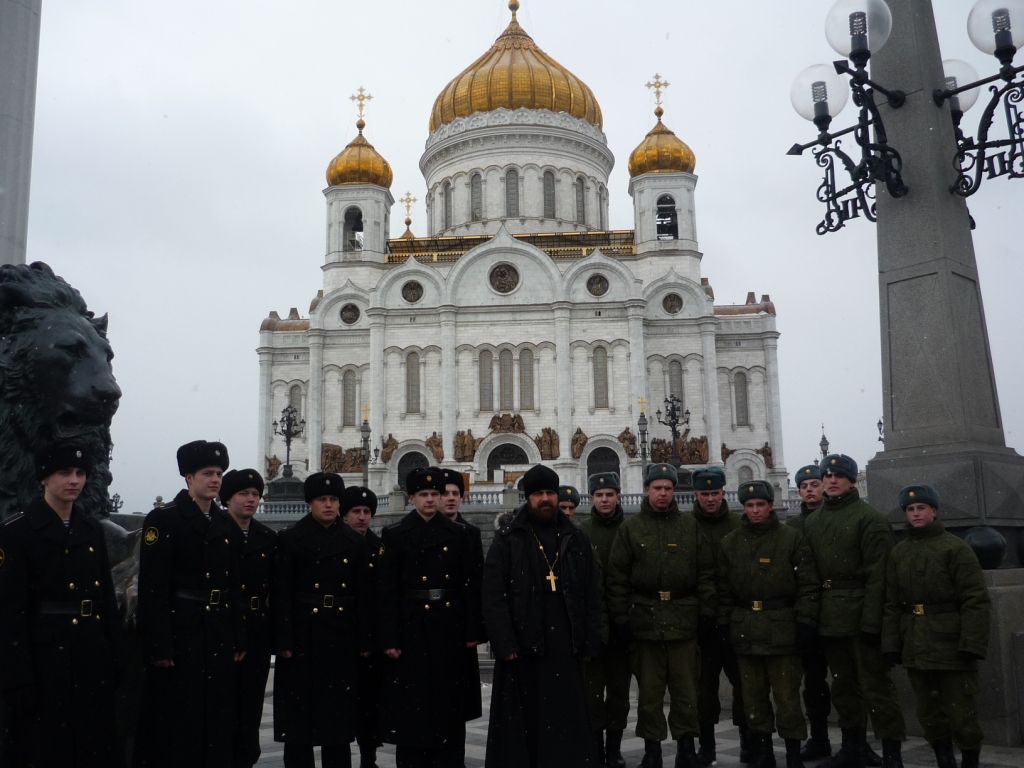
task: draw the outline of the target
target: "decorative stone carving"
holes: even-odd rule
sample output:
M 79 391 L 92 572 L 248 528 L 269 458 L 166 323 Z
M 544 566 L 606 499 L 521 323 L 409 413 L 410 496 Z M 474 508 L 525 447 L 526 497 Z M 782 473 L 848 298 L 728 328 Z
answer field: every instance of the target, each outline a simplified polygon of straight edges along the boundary
M 507 264 L 497 264 L 491 271 L 489 277 L 491 286 L 498 292 L 505 294 L 512 292 L 519 285 L 520 277 L 518 270 L 514 266 Z
M 340 311 L 340 316 L 343 323 L 347 325 L 351 325 L 355 323 L 359 320 L 361 314 L 359 308 L 354 304 L 351 303 L 344 305 Z
M 668 463 L 672 454 L 670 441 L 659 438 L 655 438 L 651 440 L 651 463 Z
M 402 297 L 409 303 L 413 304 L 419 301 L 423 295 L 423 287 L 418 281 L 409 281 L 404 284 L 401 290 Z
M 665 312 L 669 314 L 678 314 L 682 309 L 683 305 L 683 301 L 680 295 L 675 293 L 670 293 L 663 298 L 662 305 Z
M 682 465 L 707 464 L 709 455 L 707 436 L 696 437 L 687 439 L 688 431 L 677 439 L 676 449 Z M 669 463 L 673 454 L 671 441 L 656 438 L 651 441 L 651 461 L 655 463 Z
M 580 459 L 588 441 L 587 435 L 586 435 L 579 426 L 571 439 L 571 454 L 573 459 Z
M 347 450 L 337 445 L 324 443 L 321 450 L 321 471 L 339 473 L 354 473 L 361 472 L 363 467 L 362 457 L 360 448 L 351 448 Z
M 628 425 L 618 437 L 619 441 L 628 457 L 632 458 L 636 458 L 638 454 L 638 450 L 636 441 L 636 437 L 631 431 Z
M 393 436 L 393 434 L 389 433 L 388 438 L 383 443 L 380 458 L 383 463 L 388 463 L 392 457 L 395 451 L 398 447 L 398 441 Z
M 525 433 L 525 425 L 521 415 L 504 413 L 506 414 L 495 414 L 492 418 L 489 424 L 489 431 L 496 433 Z
M 593 274 L 587 281 L 587 289 L 590 294 L 596 297 L 604 296 L 609 291 L 609 283 L 606 277 L 601 274 Z
M 275 455 L 272 457 L 266 457 L 266 469 L 265 473 L 267 482 L 274 480 L 277 476 L 283 462 Z
M 432 454 L 436 462 L 441 463 L 444 459 L 444 454 L 442 438 L 438 436 L 436 430 L 432 435 L 425 440 L 425 444 Z
M 470 130 L 513 123 L 518 126 L 534 125 L 553 126 L 570 129 L 607 145 L 607 139 L 601 130 L 587 121 L 564 113 L 556 114 L 548 110 L 534 110 L 523 108 L 512 111 L 505 108 L 499 108 L 486 113 L 476 113 L 470 116 L 457 118 L 451 122 L 441 126 L 429 136 L 426 145 L 427 149 L 450 136 L 456 136 Z
M 474 438 L 471 429 L 466 431 L 457 431 L 454 442 L 455 460 L 461 462 L 470 462 L 474 461 L 476 452 L 484 438 Z
M 556 431 L 549 427 L 545 427 L 540 434 L 533 438 L 541 454 L 542 460 L 554 460 L 559 458 L 560 454 L 560 444 L 559 437 Z
M 722 443 L 721 449 L 721 453 L 723 462 L 727 460 L 732 455 L 736 453 L 736 450 L 732 449 L 729 449 L 725 443 Z
M 766 467 L 770 469 L 774 466 L 772 450 L 767 440 L 764 445 L 755 451 L 762 456 Z

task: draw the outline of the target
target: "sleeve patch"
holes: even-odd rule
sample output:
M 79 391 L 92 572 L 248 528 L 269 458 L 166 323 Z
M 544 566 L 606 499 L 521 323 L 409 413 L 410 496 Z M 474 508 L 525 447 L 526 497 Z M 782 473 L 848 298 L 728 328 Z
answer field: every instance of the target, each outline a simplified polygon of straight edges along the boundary
M 150 527 L 145 530 L 144 536 L 144 540 L 145 544 L 150 545 L 155 544 L 159 537 L 159 531 L 154 527 Z

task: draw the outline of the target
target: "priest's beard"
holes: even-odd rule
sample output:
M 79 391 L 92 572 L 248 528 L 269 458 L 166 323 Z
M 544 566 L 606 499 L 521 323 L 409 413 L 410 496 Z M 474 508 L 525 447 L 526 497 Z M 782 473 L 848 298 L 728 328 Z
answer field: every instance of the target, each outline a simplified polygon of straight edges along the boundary
M 532 502 L 528 502 L 528 507 L 527 509 L 529 517 L 533 520 L 540 523 L 548 523 L 553 521 L 558 511 L 557 503 L 542 501 L 535 507 Z

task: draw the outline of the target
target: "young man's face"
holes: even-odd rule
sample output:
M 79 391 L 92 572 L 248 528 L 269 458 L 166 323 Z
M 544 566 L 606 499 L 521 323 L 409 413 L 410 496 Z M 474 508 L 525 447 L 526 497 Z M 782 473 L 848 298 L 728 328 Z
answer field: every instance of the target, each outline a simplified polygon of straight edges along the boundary
M 823 477 L 823 481 L 825 493 L 831 498 L 835 498 L 849 492 L 854 486 L 854 482 L 844 476 L 828 472 Z
M 798 487 L 798 491 L 801 498 L 809 508 L 814 508 L 820 505 L 823 497 L 824 489 L 822 481 L 815 478 L 801 481 Z
M 718 514 L 721 508 L 724 497 L 724 489 L 719 489 L 715 490 L 699 490 L 694 493 L 702 510 L 705 514 L 713 516 Z
M 233 517 L 243 519 L 250 519 L 255 513 L 258 507 L 260 499 L 260 495 L 256 488 L 247 488 L 239 491 L 234 494 L 228 499 L 227 504 L 228 511 Z
M 558 505 L 559 508 L 571 521 L 575 516 L 576 505 L 570 501 L 561 501 Z
M 767 520 L 772 511 L 773 507 L 772 503 L 762 499 L 750 499 L 744 503 L 744 513 L 751 523 L 759 523 Z
M 86 472 L 78 468 L 68 468 L 59 470 L 45 477 L 41 482 L 45 493 L 54 499 L 63 502 L 74 502 L 83 490 L 86 479 Z
M 603 516 L 608 516 L 613 513 L 619 501 L 619 493 L 613 489 L 597 489 L 591 495 L 593 511 Z
M 369 529 L 372 518 L 370 507 L 366 506 L 357 506 L 349 509 L 343 517 L 344 522 L 357 532 L 364 534 Z
M 430 520 L 437 512 L 439 508 L 441 495 L 437 489 L 423 489 L 413 494 L 410 500 L 421 517 L 426 520 Z
M 934 522 L 937 514 L 937 510 L 929 505 L 921 502 L 916 502 L 907 506 L 905 512 L 909 523 L 912 527 L 919 528 Z
M 645 490 L 647 494 L 649 503 L 654 510 L 665 510 L 670 506 L 674 497 L 675 490 L 675 486 L 670 480 L 664 479 L 659 479 L 650 483 Z
M 194 473 L 185 476 L 186 484 L 190 495 L 197 500 L 211 501 L 217 497 L 221 486 L 223 471 L 219 466 L 210 466 L 199 469 Z
M 440 508 L 443 514 L 450 519 L 454 520 L 458 514 L 462 499 L 462 492 L 458 485 L 448 483 L 440 497 Z
M 334 523 L 338 516 L 339 508 L 339 500 L 337 496 L 329 495 L 325 495 L 312 499 L 309 504 L 312 517 L 326 527 Z

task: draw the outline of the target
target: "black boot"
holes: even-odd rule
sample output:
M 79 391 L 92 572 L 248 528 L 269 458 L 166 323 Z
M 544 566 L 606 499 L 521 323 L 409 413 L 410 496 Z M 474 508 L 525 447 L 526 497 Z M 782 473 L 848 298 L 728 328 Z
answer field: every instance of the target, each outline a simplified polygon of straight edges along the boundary
M 599 766 L 607 766 L 603 731 L 593 731 L 593 737 L 596 748 L 598 763 Z
M 625 762 L 621 752 L 621 741 L 623 734 L 623 729 L 614 731 L 610 730 L 606 732 L 606 749 L 605 753 L 606 759 L 606 764 L 611 768 L 625 768 Z
M 865 766 L 872 768 L 878 768 L 883 765 L 883 759 L 873 749 L 867 739 L 867 734 L 866 729 L 862 732 L 864 733 L 864 738 L 862 746 L 864 756 Z
M 980 750 L 979 748 L 974 750 L 966 750 L 961 753 L 961 768 L 979 768 Z
M 904 768 L 901 753 L 901 742 L 897 740 L 882 739 L 883 750 L 882 763 L 883 768 Z
M 700 727 L 700 733 L 699 740 L 700 748 L 697 754 L 697 758 L 700 766 L 710 766 L 716 759 L 716 751 L 715 728 L 714 724 L 702 724 Z
M 701 765 L 696 754 L 693 736 L 689 736 L 677 740 L 677 751 L 675 761 L 675 768 L 700 768 Z
M 661 741 L 645 740 L 645 754 L 638 768 L 663 768 Z
M 751 764 L 755 768 L 776 768 L 776 760 L 774 752 L 772 734 L 768 733 L 751 732 L 751 738 L 754 744 L 755 750 L 755 757 Z
M 799 739 L 785 739 L 786 751 L 786 768 L 805 768 L 803 761 L 802 754 L 801 744 Z
M 757 753 L 757 743 L 752 731 L 744 725 L 739 725 L 740 744 L 740 754 L 739 756 L 740 762 L 749 764 L 754 761 Z
M 827 757 L 833 754 L 828 733 L 827 718 L 814 718 L 810 724 L 810 737 L 803 747 L 800 752 L 800 758 L 804 760 L 812 760 Z
M 866 736 L 866 729 L 856 728 L 842 729 L 842 742 L 840 750 L 826 763 L 826 768 L 865 768 L 864 753 L 864 747 Z
M 948 737 L 942 741 L 931 744 L 935 755 L 937 768 L 957 768 L 957 763 L 951 739 Z
M 378 768 L 376 760 L 376 745 L 373 739 L 368 739 L 359 743 L 360 760 L 359 764 L 360 768 Z

